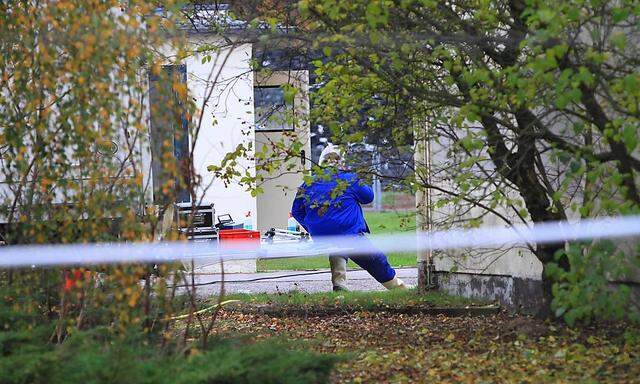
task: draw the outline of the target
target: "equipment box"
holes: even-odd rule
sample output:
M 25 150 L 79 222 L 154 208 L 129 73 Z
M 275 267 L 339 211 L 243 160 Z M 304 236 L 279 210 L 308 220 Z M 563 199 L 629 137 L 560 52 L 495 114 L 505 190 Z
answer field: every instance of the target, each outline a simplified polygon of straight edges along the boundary
M 224 230 L 220 230 L 219 236 L 220 242 L 232 243 L 235 242 L 249 242 L 259 244 L 260 242 L 261 234 L 259 231 L 255 231 L 244 229 L 226 229 Z
M 243 229 L 243 224 L 241 223 L 236 223 L 229 214 L 218 215 L 218 224 L 215 225 L 221 230 L 232 230 Z
M 204 204 L 193 207 L 190 203 L 178 203 L 177 207 L 178 223 L 180 232 L 187 235 L 189 240 L 204 240 L 217 238 L 218 234 L 218 230 L 215 226 L 214 217 L 215 219 L 215 210 L 213 204 Z

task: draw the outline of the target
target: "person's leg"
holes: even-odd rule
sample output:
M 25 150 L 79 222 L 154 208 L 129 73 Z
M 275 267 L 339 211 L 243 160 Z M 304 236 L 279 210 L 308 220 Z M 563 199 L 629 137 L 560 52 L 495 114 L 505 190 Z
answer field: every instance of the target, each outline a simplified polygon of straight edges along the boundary
M 358 265 L 364 269 L 387 289 L 394 289 L 398 288 L 403 289 L 407 288 L 403 281 L 396 276 L 396 271 L 391 267 L 385 254 L 380 251 L 379 251 L 368 254 L 349 257 Z
M 330 256 L 329 258 L 331 270 L 331 276 L 333 288 L 334 291 L 339 291 L 341 290 L 348 291 L 346 271 L 347 271 L 347 259 L 343 257 L 339 256 Z

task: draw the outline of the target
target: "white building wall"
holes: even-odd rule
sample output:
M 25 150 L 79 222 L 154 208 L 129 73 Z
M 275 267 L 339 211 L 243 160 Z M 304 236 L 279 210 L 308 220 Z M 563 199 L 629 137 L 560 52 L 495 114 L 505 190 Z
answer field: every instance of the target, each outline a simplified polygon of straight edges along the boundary
M 522 246 L 485 249 L 460 249 L 434 252 L 434 261 L 437 271 L 455 271 L 464 273 L 498 275 L 510 276 L 522 278 L 541 279 L 542 269 L 542 264 L 528 248 Z M 496 214 L 486 212 L 484 208 L 477 207 L 466 210 L 456 210 L 450 203 L 442 207 L 432 210 L 432 219 L 435 224 L 435 230 L 442 230 L 459 226 L 461 222 L 475 218 L 482 217 L 480 227 L 508 227 L 507 223 Z M 433 183 L 447 190 L 456 190 L 456 182 L 449 178 L 449 173 L 454 164 L 448 152 L 450 143 L 431 142 L 431 159 L 433 175 Z M 516 225 L 524 225 L 512 209 L 498 205 L 493 209 L 498 213 Z M 518 193 L 503 186 L 501 190 L 513 200 L 520 200 Z M 443 193 L 432 190 L 432 202 L 447 196 Z
M 244 44 L 236 47 L 223 49 L 217 54 L 211 54 L 211 60 L 203 63 L 203 54 L 194 54 L 183 61 L 187 68 L 187 84 L 199 110 L 192 119 L 192 131 L 198 133 L 191 136 L 191 143 L 195 142 L 194 156 L 193 161 L 196 172 L 201 178 L 201 183 L 197 190 L 197 195 L 200 201 L 215 204 L 216 214 L 230 214 L 238 222 L 243 222 L 246 212 L 251 212 L 254 229 L 256 225 L 256 198 L 252 197 L 246 186 L 240 185 L 238 180 L 226 185 L 206 169 L 210 165 L 219 165 L 227 153 L 233 151 L 238 145 L 253 146 L 255 141 L 253 101 L 253 73 L 250 66 L 252 51 L 250 44 Z M 240 159 L 237 170 L 242 174 L 255 175 L 255 164 L 250 152 L 247 158 Z M 216 37 L 199 37 L 197 43 L 224 44 Z

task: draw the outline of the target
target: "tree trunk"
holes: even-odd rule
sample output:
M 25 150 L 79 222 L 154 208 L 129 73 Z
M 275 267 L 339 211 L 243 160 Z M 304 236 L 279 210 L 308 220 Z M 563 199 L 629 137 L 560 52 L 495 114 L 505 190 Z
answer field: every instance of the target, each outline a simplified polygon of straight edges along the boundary
M 532 135 L 532 119 L 521 111 L 515 111 L 514 114 L 518 122 L 517 151 L 512 153 L 505 144 L 504 137 L 500 132 L 496 122 L 491 115 L 484 115 L 483 120 L 483 125 L 488 133 L 488 143 L 490 147 L 489 153 L 500 174 L 506 179 L 510 180 L 517 188 L 525 204 L 527 210 L 534 224 L 562 220 L 565 212 L 555 212 L 552 208 L 550 193 L 540 181 L 540 178 L 536 171 L 535 160 L 539 153 L 535 144 L 535 139 Z M 546 272 L 548 264 L 555 261 L 555 254 L 558 250 L 563 249 L 563 244 L 553 244 L 549 245 L 536 245 L 535 255 L 543 265 L 542 283 L 543 287 L 543 304 L 538 315 L 547 318 L 552 314 L 551 305 L 553 297 L 552 292 L 553 281 L 548 277 Z M 566 257 L 558 261 L 561 268 L 568 270 L 570 266 Z
M 522 162 L 531 166 L 521 166 L 517 176 L 515 178 L 528 211 L 534 224 L 561 220 L 563 215 L 559 212 L 555 212 L 551 210 L 551 203 L 543 186 L 538 182 L 533 163 L 528 163 Z M 543 290 L 543 303 L 536 316 L 542 318 L 547 318 L 551 317 L 552 313 L 551 307 L 553 296 L 552 288 L 553 282 L 547 274 L 548 265 L 556 260 L 555 255 L 557 251 L 564 249 L 564 243 L 554 244 L 536 245 L 536 257 L 540 260 L 543 265 L 543 272 L 541 277 Z M 560 267 L 568 271 L 570 267 L 568 259 L 564 256 L 557 261 Z
M 564 248 L 563 244 L 552 244 L 554 245 L 537 246 L 537 257 L 543 262 L 542 281 L 542 304 L 537 313 L 536 312 L 536 317 L 543 319 L 551 318 L 554 315 L 551 307 L 553 298 L 553 292 L 552 290 L 554 282 L 551 278 L 547 276 L 548 268 L 549 263 L 554 260 L 556 252 Z M 564 256 L 558 261 L 558 265 L 565 270 L 569 270 L 570 266 L 567 258 Z

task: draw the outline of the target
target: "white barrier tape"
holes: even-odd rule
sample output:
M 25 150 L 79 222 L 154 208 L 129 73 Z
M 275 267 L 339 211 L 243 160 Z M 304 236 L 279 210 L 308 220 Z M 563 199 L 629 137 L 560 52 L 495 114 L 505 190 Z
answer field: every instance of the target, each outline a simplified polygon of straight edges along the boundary
M 427 233 L 403 233 L 369 236 L 345 236 L 317 237 L 312 241 L 267 244 L 198 242 L 131 243 L 118 243 L 10 246 L 0 247 L 0 268 L 10 268 L 36 266 L 113 264 L 122 263 L 160 263 L 196 260 L 242 260 L 264 258 L 305 257 L 332 254 L 347 256 L 364 255 L 379 251 L 387 253 L 426 250 L 465 248 L 479 248 L 552 243 L 593 239 L 630 237 L 640 235 L 640 216 L 627 216 L 584 220 L 576 223 L 560 222 L 541 223 L 532 227 L 520 226 L 514 228 L 490 227 L 475 229 L 460 229 Z

